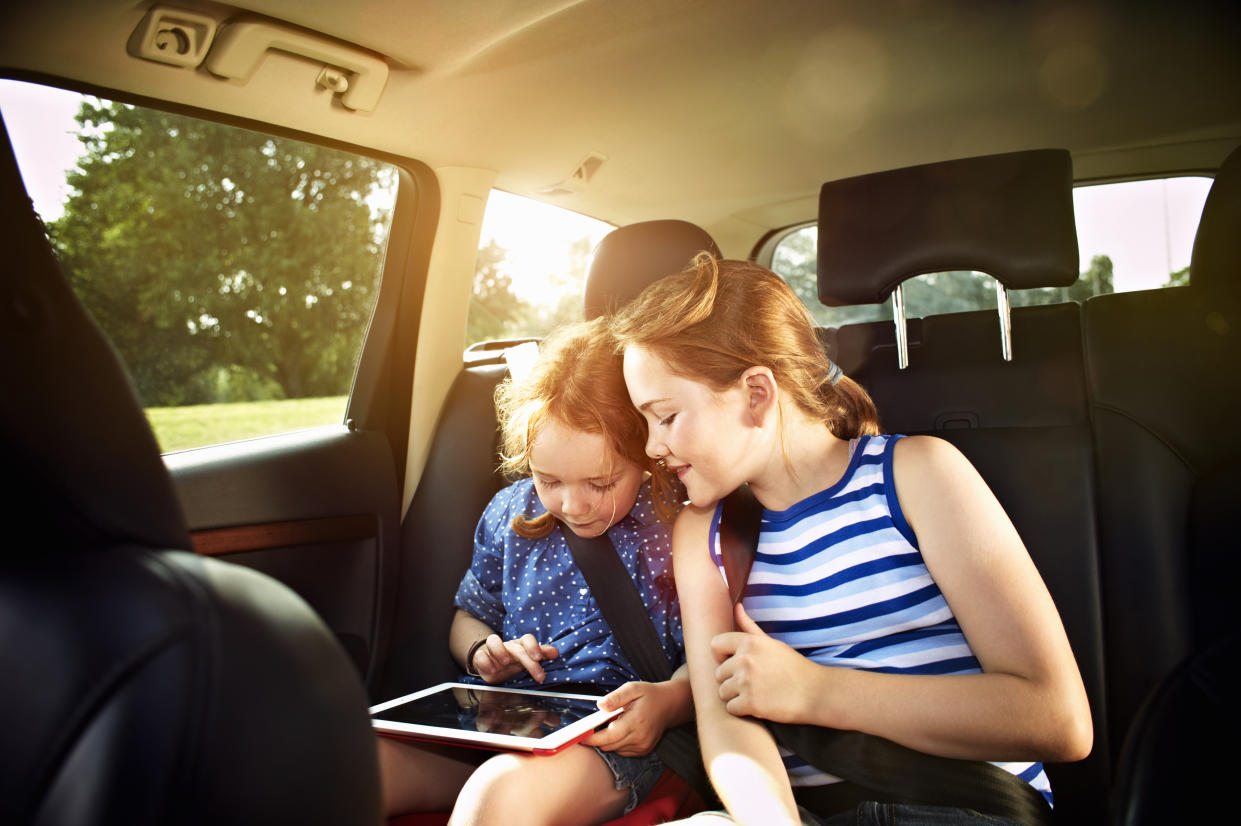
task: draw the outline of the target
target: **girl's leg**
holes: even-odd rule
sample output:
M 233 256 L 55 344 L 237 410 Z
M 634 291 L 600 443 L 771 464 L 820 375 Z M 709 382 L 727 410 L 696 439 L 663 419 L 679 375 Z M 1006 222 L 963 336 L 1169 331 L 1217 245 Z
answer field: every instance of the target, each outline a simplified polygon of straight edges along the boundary
M 443 747 L 427 743 L 415 743 L 390 737 L 378 736 L 377 742 L 384 809 L 386 816 L 415 812 L 450 811 L 462 786 L 479 765 L 476 752 L 462 748 Z
M 629 800 L 629 789 L 617 789 L 611 769 L 593 748 L 577 745 L 550 756 L 500 754 L 488 760 L 474 772 L 461 790 L 451 821 L 451 826 L 476 826 L 499 823 L 520 823 L 532 826 L 585 826 L 602 823 L 620 816 Z

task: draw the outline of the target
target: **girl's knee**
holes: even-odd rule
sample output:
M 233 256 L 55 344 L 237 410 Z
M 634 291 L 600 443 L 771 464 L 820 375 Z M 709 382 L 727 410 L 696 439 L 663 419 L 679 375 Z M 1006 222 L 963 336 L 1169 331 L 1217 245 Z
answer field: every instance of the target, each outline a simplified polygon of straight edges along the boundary
M 522 820 L 526 820 L 532 808 L 538 808 L 540 794 L 530 781 L 531 767 L 528 761 L 538 759 L 514 754 L 500 754 L 485 761 L 469 778 L 459 792 L 451 820 L 451 826 L 469 826 L 473 824 L 506 822 L 505 813 L 523 812 Z

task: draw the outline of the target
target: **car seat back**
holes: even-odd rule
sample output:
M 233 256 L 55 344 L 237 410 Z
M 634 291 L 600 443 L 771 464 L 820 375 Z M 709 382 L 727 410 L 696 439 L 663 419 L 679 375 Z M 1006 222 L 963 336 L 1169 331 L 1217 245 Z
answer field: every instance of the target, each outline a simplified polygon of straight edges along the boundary
M 1018 529 L 1059 610 L 1082 674 L 1094 717 L 1096 745 L 1090 757 L 1078 763 L 1046 766 L 1054 791 L 1058 823 L 1097 823 L 1104 816 L 1108 775 L 1104 704 L 1103 641 L 1094 514 L 1094 471 L 1077 304 L 1015 309 L 1007 319 L 1011 347 L 1004 347 L 1005 318 L 987 310 L 910 319 L 905 329 L 908 364 L 903 369 L 898 358 L 900 321 L 847 325 L 825 334 L 831 356 L 874 398 L 885 432 L 935 435 L 954 443 L 978 469 Z M 1078 258 L 1072 203 L 1072 171 L 1067 151 L 1040 150 L 925 165 L 830 182 L 821 188 L 819 224 L 819 295 L 828 304 L 874 303 L 888 298 L 905 279 L 924 273 L 964 270 L 986 272 L 1008 289 L 1062 286 L 1076 279 Z
M 0 673 L 0 822 L 75 826 L 99 823 L 374 823 L 380 819 L 378 771 L 364 693 L 356 672 L 335 639 L 300 598 L 268 576 L 193 554 L 179 503 L 136 395 L 117 357 L 71 291 L 24 190 L 5 130 L 0 130 L 0 216 L 7 256 L 0 292 L 0 438 L 11 486 L 0 507 L 7 536 L 0 555 Z

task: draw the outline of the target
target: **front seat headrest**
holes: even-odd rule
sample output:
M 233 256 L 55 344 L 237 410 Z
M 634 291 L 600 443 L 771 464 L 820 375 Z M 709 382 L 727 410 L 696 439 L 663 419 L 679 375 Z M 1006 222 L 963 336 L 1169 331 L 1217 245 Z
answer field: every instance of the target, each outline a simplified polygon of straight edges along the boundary
M 16 492 L 5 499 L 11 524 L 30 525 L 45 539 L 55 535 L 73 538 L 80 547 L 123 541 L 165 548 L 190 548 L 189 538 L 178 498 L 134 389 L 112 346 L 79 302 L 57 262 L 24 187 L 8 136 L 0 119 L 0 222 L 9 240 L 4 278 L 0 281 L 0 348 L 5 354 L 0 367 L 0 449 L 6 457 Z
M 985 272 L 1010 289 L 1069 286 L 1077 279 L 1079 262 L 1072 193 L 1072 167 L 1069 152 L 1058 149 L 1042 149 L 947 161 L 864 175 L 826 183 L 821 187 L 818 223 L 818 291 L 820 300 L 829 307 L 881 303 L 904 280 L 926 273 L 966 270 Z
M 650 284 L 662 277 L 685 269 L 699 251 L 707 251 L 721 258 L 718 246 L 706 231 L 691 223 L 679 220 L 654 220 L 624 226 L 612 231 L 597 245 L 585 285 L 585 316 L 588 320 L 616 310 L 633 300 Z

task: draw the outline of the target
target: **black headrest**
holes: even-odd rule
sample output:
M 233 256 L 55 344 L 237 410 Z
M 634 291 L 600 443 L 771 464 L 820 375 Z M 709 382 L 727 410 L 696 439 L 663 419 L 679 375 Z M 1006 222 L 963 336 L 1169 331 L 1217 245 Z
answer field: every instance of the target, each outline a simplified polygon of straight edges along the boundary
M 18 528 L 26 539 L 37 538 L 42 552 L 67 541 L 76 547 L 113 543 L 134 543 L 165 548 L 189 548 L 189 538 L 180 506 L 154 437 L 128 377 L 108 341 L 78 301 L 60 268 L 24 187 L 7 134 L 0 119 L 0 227 L 4 233 L 5 263 L 0 285 L 0 413 L 0 454 L 4 455 L 8 491 L 0 508 L 7 530 Z M 5 544 L 18 553 L 26 547 L 26 542 Z
M 633 224 L 613 230 L 596 247 L 585 285 L 585 316 L 588 320 L 620 308 L 638 296 L 645 287 L 662 277 L 685 269 L 699 251 L 708 251 L 721 258 L 718 247 L 709 234 L 694 224 L 678 220 L 656 220 Z
M 865 175 L 827 183 L 821 188 L 818 224 L 818 294 L 824 305 L 841 306 L 882 302 L 904 280 L 925 273 L 965 270 L 984 271 L 1011 289 L 1068 286 L 1077 279 L 1079 260 L 1073 207 L 1071 158 L 1066 150 L 1046 149 L 954 160 Z
M 1241 146 L 1231 153 L 1218 170 L 1204 206 L 1194 243 L 1191 261 L 1190 280 L 1193 286 L 1216 293 L 1241 293 Z

